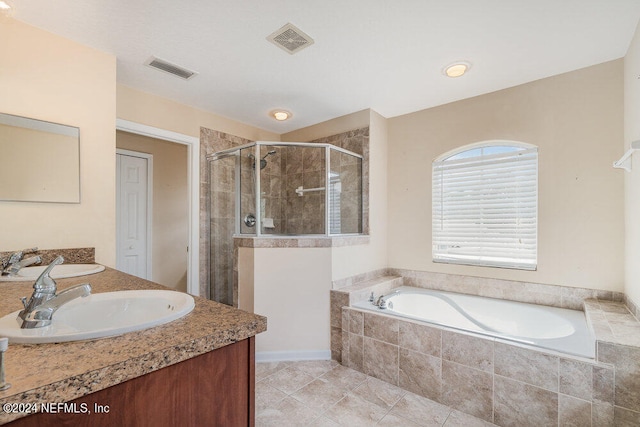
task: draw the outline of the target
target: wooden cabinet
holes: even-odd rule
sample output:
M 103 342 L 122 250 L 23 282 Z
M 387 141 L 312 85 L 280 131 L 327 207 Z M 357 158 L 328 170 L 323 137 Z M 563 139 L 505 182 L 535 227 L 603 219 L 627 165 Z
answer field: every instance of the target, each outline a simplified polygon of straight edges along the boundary
M 255 337 L 241 341 L 215 350 L 77 399 L 69 403 L 75 404 L 75 411 L 91 413 L 39 413 L 16 420 L 8 424 L 12 427 L 73 426 L 85 427 L 143 426 L 253 426 L 255 419 Z M 68 405 L 67 410 L 73 409 L 74 405 Z

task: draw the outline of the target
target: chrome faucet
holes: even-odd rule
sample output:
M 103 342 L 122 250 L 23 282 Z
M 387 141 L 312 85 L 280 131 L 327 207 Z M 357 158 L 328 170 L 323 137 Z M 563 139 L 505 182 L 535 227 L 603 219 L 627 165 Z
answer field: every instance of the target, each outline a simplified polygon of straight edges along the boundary
M 58 256 L 43 272 L 37 279 L 33 285 L 34 291 L 29 301 L 24 297 L 21 299 L 25 309 L 19 312 L 17 319 L 22 329 L 29 329 L 42 327 L 50 325 L 54 314 L 59 307 L 76 298 L 88 296 L 91 292 L 91 286 L 88 284 L 82 284 L 71 287 L 57 294 L 57 284 L 50 276 L 50 272 L 55 266 L 63 263 L 64 259 L 62 256 Z
M 2 275 L 13 275 L 17 274 L 20 269 L 27 266 L 41 262 L 42 260 L 40 256 L 36 256 L 25 259 L 22 259 L 24 255 L 36 252 L 38 248 L 34 246 L 34 248 L 25 249 L 21 251 L 13 253 L 8 260 L 4 260 L 2 264 Z
M 7 275 L 11 276 L 15 275 L 23 268 L 34 264 L 38 264 L 42 262 L 42 258 L 38 255 L 24 259 L 12 264 L 10 264 L 2 271 L 2 275 Z
M 374 305 L 378 307 L 380 309 L 386 309 L 387 307 L 387 303 L 385 299 L 384 301 L 384 295 L 380 295 Z

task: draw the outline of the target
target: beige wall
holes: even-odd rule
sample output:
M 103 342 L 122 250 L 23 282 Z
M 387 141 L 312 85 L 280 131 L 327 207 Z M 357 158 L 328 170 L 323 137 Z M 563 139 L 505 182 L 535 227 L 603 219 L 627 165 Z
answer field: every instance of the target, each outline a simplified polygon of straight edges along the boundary
M 254 282 L 255 278 L 254 261 L 254 250 L 251 248 L 238 248 L 237 257 L 238 255 L 238 265 L 242 265 L 244 267 L 238 271 L 238 308 L 249 312 L 254 313 Z
M 286 353 L 285 358 L 298 357 L 318 357 L 323 354 L 329 355 L 330 344 L 329 292 L 332 280 L 346 277 L 386 267 L 387 163 L 387 136 L 386 119 L 372 111 L 366 110 L 281 136 L 284 141 L 310 141 L 364 127 L 369 127 L 370 190 L 370 243 L 366 245 L 346 246 L 327 248 L 239 248 L 239 268 L 240 306 L 250 310 L 252 301 L 254 311 L 268 317 L 268 331 L 256 337 L 256 352 L 265 354 L 282 352 Z
M 393 267 L 580 287 L 621 291 L 623 286 L 624 235 L 623 212 L 623 176 L 611 166 L 612 161 L 620 156 L 623 138 L 623 62 L 618 60 L 493 93 L 398 117 L 389 120 L 389 265 Z M 523 141 L 539 146 L 539 173 L 538 270 L 534 272 L 504 269 L 436 264 L 431 261 L 431 161 L 446 151 L 471 143 L 494 139 Z
M 626 238 L 625 245 L 625 292 L 637 306 L 640 306 L 640 152 L 636 152 L 632 157 L 632 171 L 628 173 L 619 169 L 618 174 L 624 174 L 625 184 L 625 234 Z M 620 155 L 629 148 L 630 142 L 640 140 L 640 82 L 638 78 L 640 74 L 640 27 L 639 25 L 624 62 L 625 88 L 624 121 L 625 127 L 624 144 L 619 147 L 618 151 Z
M 306 142 L 341 133 L 351 130 L 357 129 L 369 126 L 370 116 L 370 110 L 367 109 L 323 122 L 281 135 L 281 140 L 289 142 Z
M 332 251 L 332 281 L 371 271 L 387 268 L 387 167 L 388 152 L 387 125 L 387 119 L 372 110 L 368 110 L 369 114 L 369 225 L 370 241 L 368 245 L 362 245 L 334 247 Z
M 328 355 L 330 346 L 329 295 L 331 287 L 331 248 L 257 248 L 253 249 L 245 248 L 253 251 L 254 275 L 254 312 L 268 317 L 268 330 L 256 337 L 256 353 L 287 352 L 290 356 L 307 357 L 322 351 Z
M 200 137 L 200 127 L 217 130 L 251 140 L 266 140 L 280 141 L 280 135 L 256 128 L 215 114 L 148 93 L 143 92 L 118 84 L 117 89 L 117 117 L 126 120 L 195 137 Z
M 188 235 L 188 167 L 187 146 L 134 134 L 118 131 L 116 135 L 116 148 L 124 149 L 153 155 L 153 206 L 152 229 L 152 256 L 153 264 L 152 277 L 153 281 L 174 289 L 186 292 L 187 288 L 187 257 Z
M 358 128 L 369 127 L 369 218 L 370 244 L 362 245 L 334 247 L 332 251 L 332 265 L 331 278 L 335 280 L 387 267 L 387 162 L 388 152 L 387 119 L 372 110 L 367 109 L 282 135 L 282 141 L 309 141 L 341 133 Z
M 115 266 L 115 160 L 116 60 L 114 56 L 76 43 L 12 19 L 4 19 L 0 28 L 0 73 L 0 112 L 80 127 L 81 204 L 0 202 L 0 222 L 3 226 L 0 250 L 13 250 L 34 246 L 42 248 L 96 247 L 96 261 L 111 266 Z

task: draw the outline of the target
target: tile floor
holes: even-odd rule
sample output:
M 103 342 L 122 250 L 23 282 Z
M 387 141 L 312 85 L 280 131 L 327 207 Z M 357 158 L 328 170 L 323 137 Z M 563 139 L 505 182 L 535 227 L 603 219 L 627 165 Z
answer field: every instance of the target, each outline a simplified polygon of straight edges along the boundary
M 416 426 L 473 427 L 491 426 L 493 424 L 458 411 L 341 365 L 334 361 L 304 361 L 300 362 L 265 362 L 256 364 L 256 426 L 371 426 L 375 425 L 411 427 Z

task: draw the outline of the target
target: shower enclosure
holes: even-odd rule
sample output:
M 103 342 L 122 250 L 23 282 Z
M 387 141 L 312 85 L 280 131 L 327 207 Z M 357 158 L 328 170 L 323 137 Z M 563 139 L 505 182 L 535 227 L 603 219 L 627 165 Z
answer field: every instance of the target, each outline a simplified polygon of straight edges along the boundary
M 270 142 L 260 141 L 217 152 L 207 157 L 210 176 L 210 196 L 209 217 L 211 226 L 210 269 L 210 295 L 213 300 L 233 305 L 234 282 L 233 271 L 233 237 L 270 237 L 274 238 L 303 236 L 310 237 L 351 235 L 362 233 L 363 221 L 362 156 L 331 144 Z

